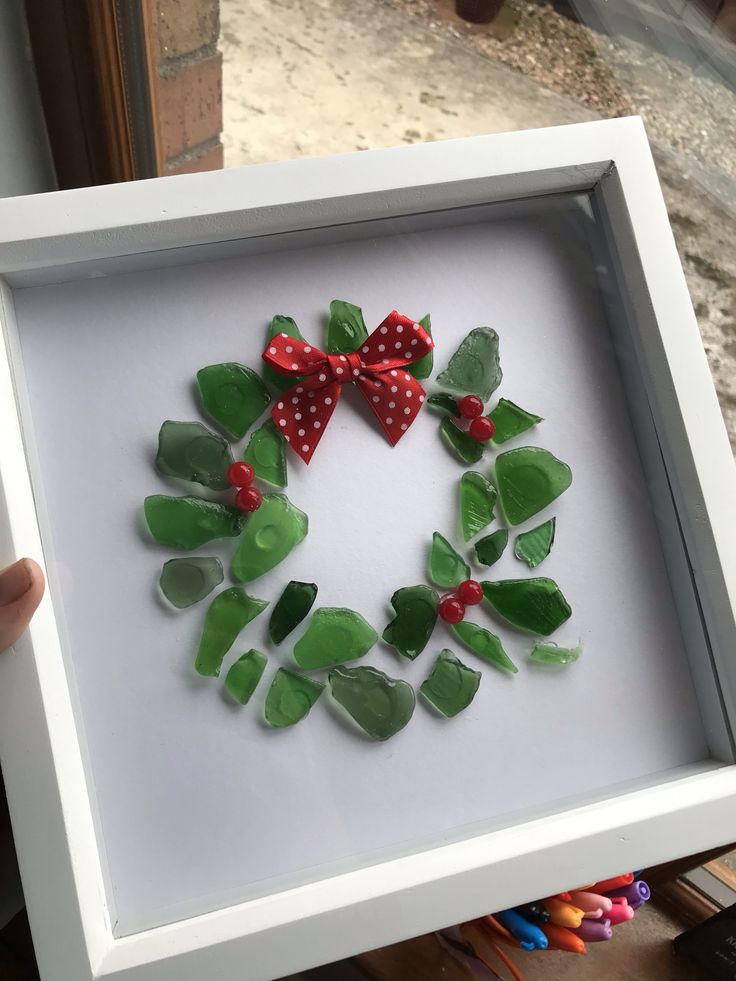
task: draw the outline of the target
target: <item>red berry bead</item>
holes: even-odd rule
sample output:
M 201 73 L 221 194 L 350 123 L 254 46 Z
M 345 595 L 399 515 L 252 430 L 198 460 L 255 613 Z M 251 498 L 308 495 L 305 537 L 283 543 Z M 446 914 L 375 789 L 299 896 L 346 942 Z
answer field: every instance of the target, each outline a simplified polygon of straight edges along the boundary
M 475 440 L 484 442 L 491 439 L 495 431 L 495 426 L 491 419 L 485 416 L 481 416 L 472 420 L 469 427 L 469 433 Z
M 457 589 L 457 595 L 463 604 L 468 605 L 476 605 L 481 602 L 484 596 L 480 583 L 471 579 L 469 579 L 460 583 Z
M 465 605 L 456 594 L 448 594 L 440 601 L 439 608 L 439 615 L 447 624 L 455 624 L 459 622 L 464 618 L 465 612 Z
M 241 488 L 238 492 L 235 499 L 235 504 L 241 511 L 248 512 L 252 512 L 258 509 L 262 502 L 262 495 L 258 488 L 252 486 Z
M 252 466 L 245 462 L 235 462 L 229 466 L 227 473 L 227 478 L 231 485 L 239 487 L 244 487 L 252 483 L 254 476 L 254 470 Z
M 483 401 L 477 395 L 468 395 L 459 400 L 457 404 L 461 417 L 468 419 L 473 419 L 482 415 L 484 407 Z

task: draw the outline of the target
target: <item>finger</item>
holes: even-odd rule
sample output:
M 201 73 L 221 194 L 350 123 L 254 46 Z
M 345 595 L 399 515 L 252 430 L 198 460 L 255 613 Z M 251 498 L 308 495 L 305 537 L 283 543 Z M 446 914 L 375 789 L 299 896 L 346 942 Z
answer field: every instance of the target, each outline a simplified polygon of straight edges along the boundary
M 14 644 L 26 628 L 42 597 L 44 590 L 44 576 L 37 563 L 30 559 L 22 559 L 0 573 L 0 652 Z

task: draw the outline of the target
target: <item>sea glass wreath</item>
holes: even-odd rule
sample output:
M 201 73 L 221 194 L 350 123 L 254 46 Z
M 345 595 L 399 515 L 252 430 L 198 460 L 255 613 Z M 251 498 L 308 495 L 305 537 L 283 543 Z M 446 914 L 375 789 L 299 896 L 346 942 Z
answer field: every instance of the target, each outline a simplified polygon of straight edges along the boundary
M 308 517 L 285 493 L 288 454 L 295 452 L 309 463 L 344 384 L 357 384 L 394 448 L 422 409 L 440 413 L 440 440 L 461 465 L 477 467 L 460 473 L 458 484 L 459 523 L 448 516 L 448 528 L 458 525 L 475 564 L 491 568 L 507 548 L 510 529 L 529 522 L 571 486 L 570 467 L 540 446 L 504 446 L 544 420 L 502 397 L 488 413 L 485 406 L 502 382 L 498 334 L 489 327 L 472 328 L 436 379 L 437 390 L 426 399 L 421 382 L 433 374 L 435 341 L 428 315 L 416 322 L 394 311 L 369 335 L 360 307 L 337 299 L 330 304 L 325 350 L 306 340 L 292 318 L 275 315 L 268 329 L 259 372 L 236 362 L 203 367 L 196 379 L 201 408 L 219 433 L 196 421 L 164 421 L 159 433 L 156 467 L 162 473 L 208 489 L 179 497 L 156 495 L 145 498 L 143 515 L 156 543 L 190 553 L 218 539 L 234 538 L 229 584 L 219 557 L 187 554 L 165 560 L 157 585 L 172 608 L 182 609 L 204 600 L 223 584 L 207 608 L 193 666 L 200 675 L 218 678 L 224 659 L 249 623 L 264 612 L 269 603 L 249 594 L 245 586 L 276 568 L 308 534 Z M 290 581 L 270 613 L 269 645 L 279 647 L 308 616 L 307 627 L 292 648 L 289 666 L 277 666 L 264 690 L 263 717 L 272 728 L 290 727 L 305 718 L 327 690 L 331 704 L 371 740 L 385 740 L 405 728 L 415 711 L 414 687 L 360 661 L 379 643 L 378 632 L 358 611 L 315 606 L 318 584 Z M 399 656 L 413 661 L 425 650 L 441 621 L 446 629 L 443 643 L 457 643 L 496 668 L 513 674 L 518 671 L 495 632 L 466 618 L 468 606 L 483 606 L 512 629 L 531 635 L 530 662 L 550 666 L 568 665 L 578 659 L 582 648 L 562 648 L 547 639 L 572 613 L 558 584 L 545 576 L 480 582 L 472 577 L 470 564 L 447 535 L 436 531 L 428 544 L 428 581 L 400 588 L 389 598 L 393 615 L 379 638 Z M 426 707 L 439 718 L 452 718 L 471 704 L 482 676 L 445 646 L 434 660 L 418 690 Z M 232 663 L 223 681 L 226 691 L 238 704 L 247 705 L 259 689 L 269 661 L 269 654 L 250 648 Z M 513 554 L 533 570 L 547 558 L 555 541 L 556 516 L 518 532 Z M 478 466 L 489 448 L 494 452 L 491 468 Z M 234 453 L 232 444 L 251 432 L 246 444 Z

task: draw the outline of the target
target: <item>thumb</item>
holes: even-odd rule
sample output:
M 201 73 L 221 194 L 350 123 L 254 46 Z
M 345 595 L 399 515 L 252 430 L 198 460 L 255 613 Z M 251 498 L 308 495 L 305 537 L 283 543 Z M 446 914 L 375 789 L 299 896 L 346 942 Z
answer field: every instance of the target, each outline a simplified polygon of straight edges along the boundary
M 42 597 L 44 590 L 44 577 L 37 563 L 30 559 L 22 559 L 0 572 L 0 652 L 13 645 L 26 628 Z

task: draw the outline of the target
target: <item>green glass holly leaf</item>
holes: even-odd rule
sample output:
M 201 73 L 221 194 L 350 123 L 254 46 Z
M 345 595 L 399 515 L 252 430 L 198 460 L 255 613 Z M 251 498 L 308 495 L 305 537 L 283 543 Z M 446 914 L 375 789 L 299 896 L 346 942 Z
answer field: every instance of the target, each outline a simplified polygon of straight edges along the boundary
M 463 394 L 477 394 L 485 403 L 500 384 L 503 376 L 499 360 L 499 340 L 496 331 L 489 327 L 479 327 L 472 330 L 463 340 L 457 350 L 452 356 L 446 369 L 437 376 L 437 383 L 443 388 Z
M 328 324 L 328 339 L 327 344 L 328 354 L 355 352 L 367 339 L 369 335 L 364 321 L 361 308 L 346 301 L 335 299 L 330 304 L 330 312 Z
M 198 422 L 180 422 L 168 420 L 160 427 L 156 467 L 163 474 L 198 483 L 216 490 L 224 490 L 230 487 L 227 475 L 228 468 L 233 461 L 229 445 L 222 437 L 212 432 Z
M 204 598 L 224 580 L 222 564 L 217 557 L 189 557 L 172 559 L 164 563 L 159 581 L 162 593 L 173 606 L 179 609 L 187 608 Z
M 478 540 L 475 545 L 475 551 L 478 563 L 489 567 L 499 560 L 508 542 L 508 531 L 505 529 L 500 529 Z
M 316 599 L 318 588 L 315 583 L 300 582 L 291 580 L 285 587 L 272 612 L 269 624 L 269 636 L 273 644 L 278 645 L 300 624 L 310 611 Z
M 240 587 L 231 587 L 218 594 L 209 606 L 205 619 L 201 638 L 196 658 L 195 667 L 198 673 L 205 676 L 218 676 L 224 658 L 242 629 L 268 606 L 268 602 L 250 596 Z
M 267 342 L 277 335 L 282 333 L 306 343 L 306 341 L 292 317 L 277 315 L 272 319 L 267 332 Z M 298 383 L 300 379 L 294 376 L 281 374 L 266 362 L 263 362 L 261 370 L 265 380 L 280 392 Z
M 517 536 L 514 550 L 516 557 L 527 563 L 530 568 L 535 568 L 548 556 L 554 543 L 556 520 L 555 517 L 534 528 Z
M 571 616 L 572 610 L 556 582 L 548 578 L 541 577 L 532 579 L 481 582 L 485 598 L 501 617 L 521 630 L 546 636 L 552 633 Z
M 581 655 L 583 650 L 582 644 L 578 644 L 576 648 L 568 648 L 560 647 L 552 642 L 535 644 L 530 654 L 529 659 L 539 664 L 552 665 L 565 665 L 576 662 Z
M 415 696 L 412 687 L 405 681 L 391 678 L 375 668 L 367 666 L 354 668 L 337 667 L 331 670 L 328 677 L 332 697 L 350 716 L 365 733 L 373 739 L 381 741 L 390 738 L 406 726 L 412 717 L 415 706 Z
M 466 542 L 494 520 L 494 510 L 497 494 L 495 487 L 479 472 L 469 471 L 462 475 L 460 483 L 460 500 L 461 522 L 463 537 Z
M 304 719 L 324 691 L 324 685 L 304 676 L 280 667 L 274 677 L 267 696 L 264 708 L 264 716 L 267 723 L 274 728 L 284 728 L 295 724 Z
M 440 652 L 429 675 L 420 687 L 420 693 L 440 714 L 448 718 L 456 716 L 470 705 L 478 689 L 481 678 L 481 673 L 468 668 L 450 651 L 446 649 Z
M 306 536 L 308 528 L 308 516 L 294 505 L 283 493 L 266 493 L 260 507 L 250 515 L 232 560 L 231 571 L 234 578 L 243 582 L 249 582 L 267 573 L 282 561 Z
M 439 597 L 434 590 L 424 585 L 399 588 L 391 597 L 391 603 L 396 615 L 383 632 L 382 639 L 397 650 L 404 657 L 413 660 L 422 652 L 430 638 L 438 617 Z
M 174 497 L 163 495 L 151 495 L 144 500 L 144 515 L 151 534 L 158 543 L 166 546 L 190 550 L 216 539 L 238 536 L 245 525 L 245 515 L 236 508 L 193 497 Z
M 433 535 L 430 557 L 429 574 L 432 581 L 441 588 L 454 588 L 464 581 L 470 578 L 470 568 L 466 562 L 440 533 L 436 532 Z
M 252 649 L 243 655 L 233 663 L 227 673 L 224 683 L 225 688 L 232 697 L 243 706 L 248 703 L 258 685 L 263 674 L 267 663 L 267 656 L 258 650 Z
M 537 447 L 522 447 L 499 454 L 495 462 L 496 484 L 505 516 L 511 525 L 518 525 L 542 510 L 560 496 L 572 484 L 572 473 L 570 467 L 547 451 Z
M 440 434 L 447 446 L 460 461 L 465 464 L 472 464 L 478 462 L 484 454 L 484 444 L 472 437 L 466 432 L 458 428 L 447 415 L 440 423 Z
M 436 393 L 427 397 L 426 404 L 436 411 L 446 415 L 450 415 L 456 418 L 461 418 L 455 397 L 445 393 Z
M 377 641 L 378 635 L 371 625 L 358 613 L 350 609 L 332 608 L 320 608 L 313 614 L 307 629 L 294 647 L 293 656 L 299 666 L 305 670 L 313 670 L 363 657 Z
M 241 439 L 270 403 L 271 396 L 260 377 L 248 367 L 235 363 L 226 363 L 204 367 L 197 374 L 197 383 L 204 411 L 227 432 L 236 439 Z
M 431 349 L 426 355 L 414 363 L 406 366 L 406 371 L 413 375 L 418 380 L 423 380 L 429 377 L 433 369 L 434 353 Z M 431 337 L 432 335 L 430 315 L 426 314 L 418 323 L 424 328 Z
M 496 406 L 488 416 L 494 424 L 495 430 L 491 441 L 498 446 L 522 434 L 543 420 L 543 418 L 528 412 L 509 400 L 501 398 Z
M 243 454 L 243 459 L 253 467 L 256 476 L 268 483 L 280 487 L 285 487 L 287 483 L 287 469 L 285 451 L 286 440 L 278 431 L 272 419 L 268 418 L 258 429 L 254 431 Z
M 498 637 L 479 625 L 464 620 L 450 627 L 456 636 L 470 649 L 489 663 L 502 670 L 512 673 L 517 673 L 518 669 L 507 655 Z

